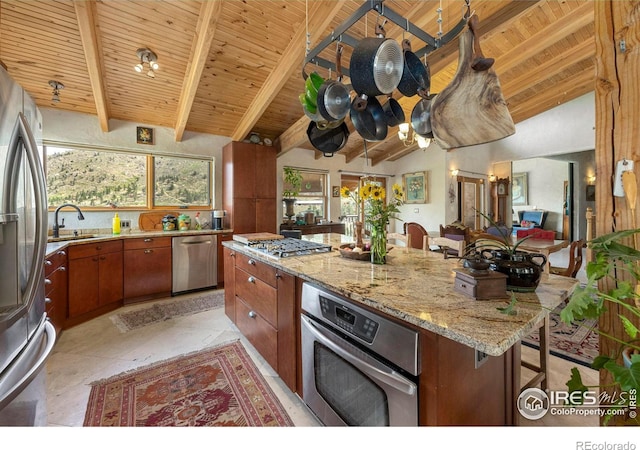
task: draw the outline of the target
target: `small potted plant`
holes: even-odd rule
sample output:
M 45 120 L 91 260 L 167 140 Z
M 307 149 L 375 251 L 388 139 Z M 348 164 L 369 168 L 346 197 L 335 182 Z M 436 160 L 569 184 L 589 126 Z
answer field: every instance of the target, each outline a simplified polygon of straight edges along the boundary
M 611 375 L 612 383 L 599 387 L 612 393 L 608 398 L 615 402 L 616 410 L 627 407 L 625 419 L 617 418 L 616 423 L 640 425 L 640 421 L 636 415 L 635 403 L 640 387 L 640 339 L 638 325 L 640 318 L 640 251 L 623 243 L 638 233 L 640 229 L 634 229 L 611 233 L 594 239 L 588 243 L 593 253 L 593 260 L 587 264 L 586 269 L 588 280 L 586 285 L 577 287 L 560 315 L 561 320 L 568 324 L 587 318 L 597 319 L 609 309 L 617 309 L 611 313 L 612 320 L 610 329 L 624 330 L 624 335 L 612 335 L 609 330 L 595 330 L 602 336 L 616 343 L 615 350 L 610 354 L 601 354 L 595 358 L 591 368 L 598 370 L 607 370 Z M 566 383 L 570 392 L 586 392 L 590 386 L 584 386 L 578 369 L 572 368 L 570 380 Z M 610 289 L 601 290 L 599 286 L 614 286 Z M 606 416 L 604 423 L 608 423 L 612 416 Z
M 285 214 L 290 221 L 295 214 L 293 207 L 296 201 L 296 197 L 300 191 L 303 177 L 299 170 L 289 167 L 284 167 L 283 172 L 283 178 L 284 182 L 283 191 L 283 200 L 286 206 L 286 210 Z

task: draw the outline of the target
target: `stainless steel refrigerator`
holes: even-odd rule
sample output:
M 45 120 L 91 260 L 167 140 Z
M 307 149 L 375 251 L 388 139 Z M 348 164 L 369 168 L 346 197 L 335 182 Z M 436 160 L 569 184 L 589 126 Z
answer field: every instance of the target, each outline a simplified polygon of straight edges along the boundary
M 47 205 L 45 181 L 41 153 L 42 117 L 32 99 L 8 74 L 0 63 L 0 279 L 0 425 L 46 425 L 46 400 L 44 364 L 55 343 L 55 330 L 47 318 L 45 310 L 44 283 L 44 262 L 47 240 Z

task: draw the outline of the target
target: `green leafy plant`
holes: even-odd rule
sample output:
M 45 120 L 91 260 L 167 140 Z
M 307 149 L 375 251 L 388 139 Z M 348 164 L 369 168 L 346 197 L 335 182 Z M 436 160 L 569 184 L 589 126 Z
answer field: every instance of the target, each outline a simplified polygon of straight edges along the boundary
M 289 167 L 284 167 L 283 172 L 283 179 L 285 184 L 283 192 L 283 197 L 288 198 L 295 198 L 299 194 L 303 177 L 300 171 L 296 169 Z
M 637 285 L 640 278 L 640 251 L 623 243 L 627 239 L 640 232 L 640 228 L 611 233 L 592 240 L 588 245 L 592 249 L 594 257 L 586 266 L 588 280 L 586 285 L 576 288 L 566 306 L 561 312 L 560 316 L 562 321 L 569 324 L 585 319 L 597 319 L 607 311 L 607 306 L 616 305 L 620 312 L 617 316 L 626 337 L 614 336 L 600 329 L 595 330 L 601 335 L 618 344 L 616 350 L 611 354 L 601 354 L 595 358 L 592 367 L 598 370 L 607 370 L 612 376 L 613 384 L 605 387 L 619 390 L 627 395 L 620 395 L 617 406 L 632 406 L 629 400 L 638 395 L 640 388 L 640 346 L 639 331 L 633 320 L 640 320 L 640 299 Z M 585 392 L 590 386 L 585 386 L 578 371 L 575 367 L 571 372 L 571 377 L 567 384 L 570 391 Z M 632 350 L 630 367 L 618 363 L 620 356 L 625 349 Z M 614 287 L 606 291 L 599 290 L 599 286 L 607 279 L 613 282 Z M 636 288 L 631 282 L 622 280 L 624 272 L 635 280 Z M 630 420 L 636 424 L 640 423 L 633 410 L 629 415 Z M 609 423 L 611 416 L 607 416 L 604 423 Z
M 504 229 L 509 230 L 508 228 L 497 224 L 492 218 L 481 212 L 476 210 L 476 213 L 486 219 L 498 232 L 500 236 L 496 236 L 493 240 L 490 235 L 481 236 L 474 242 L 466 246 L 464 258 L 469 259 L 479 259 L 483 250 L 497 249 L 506 254 L 512 255 L 516 254 L 519 246 L 525 241 L 533 237 L 532 234 L 516 240 L 512 240 L 510 234 Z

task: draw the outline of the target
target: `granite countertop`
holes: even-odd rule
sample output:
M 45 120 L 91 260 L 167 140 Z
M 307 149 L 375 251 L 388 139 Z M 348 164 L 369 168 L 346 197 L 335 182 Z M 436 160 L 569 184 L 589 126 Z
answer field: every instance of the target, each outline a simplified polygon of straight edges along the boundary
M 335 250 L 327 253 L 278 259 L 259 253 L 235 241 L 224 241 L 223 245 L 351 299 L 409 323 L 479 350 L 493 356 L 501 355 L 522 338 L 531 333 L 545 316 L 549 312 L 571 295 L 578 283 L 575 279 L 555 275 L 543 274 L 542 279 L 535 293 L 514 293 L 517 299 L 516 314 L 511 316 L 502 313 L 496 308 L 507 306 L 510 299 L 486 300 L 476 300 L 453 290 L 456 268 L 462 268 L 461 262 L 456 259 L 444 259 L 442 253 L 397 247 L 388 252 L 386 265 L 374 265 L 366 261 L 360 261 L 341 257 L 338 249 L 341 243 L 352 242 L 351 238 L 337 234 L 304 235 L 303 239 L 331 244 Z
M 96 234 L 91 237 L 79 239 L 62 240 L 54 242 L 48 242 L 46 252 L 47 257 L 59 250 L 70 246 L 96 242 L 101 242 L 122 239 L 153 237 L 168 237 L 194 235 L 202 235 L 225 234 L 232 233 L 232 229 L 215 230 L 207 229 L 205 230 L 171 231 L 132 231 L 123 233 L 119 235 L 107 234 Z

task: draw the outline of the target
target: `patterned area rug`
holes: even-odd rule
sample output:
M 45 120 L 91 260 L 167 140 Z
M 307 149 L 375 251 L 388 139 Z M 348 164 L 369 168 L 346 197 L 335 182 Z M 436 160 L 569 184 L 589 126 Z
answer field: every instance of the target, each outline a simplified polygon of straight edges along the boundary
M 220 289 L 206 294 L 202 296 L 180 300 L 160 302 L 146 308 L 117 314 L 110 316 L 111 320 L 123 333 L 155 323 L 164 321 L 172 318 L 190 315 L 204 311 L 218 308 L 224 305 L 224 290 Z
M 550 353 L 561 358 L 589 367 L 590 367 L 594 359 L 599 353 L 599 336 L 597 332 L 597 320 L 589 320 L 581 321 L 571 325 L 567 325 L 560 320 L 560 312 L 564 307 L 563 303 L 550 313 Z M 522 340 L 522 344 L 538 349 L 539 347 L 539 339 L 538 330 L 526 338 Z
M 104 380 L 93 383 L 83 426 L 130 426 L 135 427 L 158 426 L 294 426 L 292 422 L 279 401 L 238 340 L 229 344 L 207 349 L 154 364 Z

